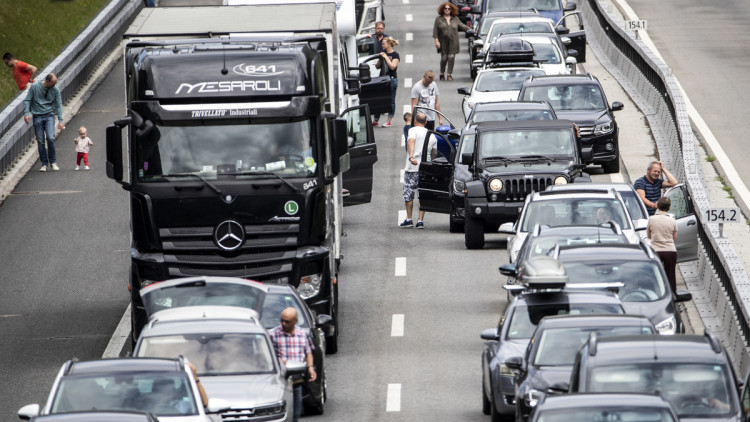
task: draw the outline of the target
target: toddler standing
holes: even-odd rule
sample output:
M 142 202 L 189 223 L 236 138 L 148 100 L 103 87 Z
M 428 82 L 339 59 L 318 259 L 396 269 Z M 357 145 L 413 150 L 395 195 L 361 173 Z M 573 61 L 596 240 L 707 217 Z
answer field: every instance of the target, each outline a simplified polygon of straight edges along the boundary
M 89 165 L 88 154 L 91 146 L 93 146 L 93 142 L 91 140 L 87 135 L 87 129 L 84 127 L 79 127 L 79 137 L 74 139 L 75 147 L 77 153 L 76 164 L 77 164 L 75 168 L 76 171 L 80 170 L 80 163 L 83 158 L 84 166 L 85 170 L 89 170 Z

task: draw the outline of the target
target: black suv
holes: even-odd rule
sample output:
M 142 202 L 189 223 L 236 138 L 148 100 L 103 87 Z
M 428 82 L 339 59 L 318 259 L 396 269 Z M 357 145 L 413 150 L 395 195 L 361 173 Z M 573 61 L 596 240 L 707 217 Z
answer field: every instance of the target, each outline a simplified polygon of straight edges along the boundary
M 523 83 L 519 96 L 519 100 L 532 101 L 548 101 L 555 110 L 559 118 L 571 120 L 578 125 L 583 146 L 591 147 L 594 155 L 587 163 L 600 164 L 605 173 L 618 173 L 620 168 L 618 138 L 619 134 L 619 129 L 616 123 L 613 112 L 623 109 L 623 103 L 616 101 L 610 106 L 602 88 L 597 78 L 589 73 L 585 75 L 562 75 L 531 77 Z
M 468 249 L 478 249 L 484 247 L 486 230 L 496 232 L 500 224 L 516 220 L 527 195 L 532 192 L 545 190 L 549 185 L 591 181 L 589 175 L 583 172 L 586 161 L 591 160 L 591 148 L 582 148 L 574 123 L 567 120 L 546 120 L 540 121 L 487 122 L 476 125 L 473 151 L 461 153 L 460 163 L 467 166 L 473 178 L 465 184 L 465 244 Z M 422 173 L 435 172 L 436 167 L 420 166 L 420 189 L 422 185 Z M 453 172 L 452 168 L 443 170 Z
M 659 394 L 673 405 L 681 421 L 732 421 L 747 420 L 748 407 L 740 404 L 748 402 L 748 388 L 744 389 L 741 402 L 738 392 L 739 383 L 727 353 L 717 338 L 707 331 L 705 335 L 661 336 L 657 335 L 600 339 L 593 335 L 578 353 L 570 380 L 569 393 L 590 392 Z

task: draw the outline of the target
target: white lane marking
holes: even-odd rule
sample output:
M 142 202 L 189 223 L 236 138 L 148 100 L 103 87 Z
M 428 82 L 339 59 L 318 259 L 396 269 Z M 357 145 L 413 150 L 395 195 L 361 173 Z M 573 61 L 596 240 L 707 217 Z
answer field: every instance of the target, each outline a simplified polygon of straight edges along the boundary
M 131 306 L 129 305 L 122 317 L 101 358 L 115 358 L 120 356 L 120 353 L 125 343 L 128 339 L 130 334 L 131 328 L 130 324 Z
M 408 4 L 411 2 L 408 0 L 403 0 L 403 4 Z
M 610 174 L 611 182 L 616 183 L 623 183 L 625 182 L 624 178 L 621 173 L 612 173 Z
M 405 34 L 405 39 L 408 41 L 413 41 L 414 37 L 413 39 L 413 33 L 409 33 L 411 32 Z
M 399 412 L 401 409 L 401 384 L 388 384 L 387 394 L 386 411 L 389 412 Z
M 413 63 L 413 60 L 414 58 L 412 54 L 407 54 L 405 57 L 405 63 L 409 64 Z
M 406 274 L 406 257 L 397 257 L 395 260 L 395 276 L 399 277 L 400 276 L 405 276 Z
M 406 211 L 402 209 L 398 211 L 398 220 L 397 224 L 399 224 L 405 220 L 406 218 Z
M 404 174 L 405 170 L 403 169 L 401 169 L 400 172 L 400 176 L 399 180 L 402 185 L 404 181 Z M 404 142 L 402 142 L 402 146 L 404 146 Z M 404 212 L 405 214 L 405 209 Z M 402 219 L 401 221 L 403 221 Z
M 410 22 L 413 21 L 413 15 L 411 14 L 406 14 L 405 17 L 406 22 Z
M 404 337 L 404 314 L 393 314 L 392 319 L 392 324 L 391 337 Z
M 404 81 L 404 87 L 407 88 L 411 88 L 413 85 L 413 79 L 411 78 L 405 78 Z
M 412 109 L 410 104 L 405 104 L 403 107 L 403 113 L 411 112 Z

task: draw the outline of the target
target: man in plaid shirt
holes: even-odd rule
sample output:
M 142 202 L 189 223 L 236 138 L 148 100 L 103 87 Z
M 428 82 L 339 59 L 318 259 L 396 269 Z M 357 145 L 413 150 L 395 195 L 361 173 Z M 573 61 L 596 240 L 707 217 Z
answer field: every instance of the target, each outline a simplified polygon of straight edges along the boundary
M 317 377 L 313 364 L 312 345 L 306 333 L 296 328 L 298 318 L 296 309 L 292 307 L 288 307 L 281 312 L 281 325 L 274 328 L 269 331 L 269 335 L 276 351 L 278 357 L 282 363 L 286 364 L 287 361 L 306 362 L 309 373 L 309 381 L 314 381 Z M 297 422 L 302 412 L 302 382 L 294 384 L 294 414 L 293 421 Z

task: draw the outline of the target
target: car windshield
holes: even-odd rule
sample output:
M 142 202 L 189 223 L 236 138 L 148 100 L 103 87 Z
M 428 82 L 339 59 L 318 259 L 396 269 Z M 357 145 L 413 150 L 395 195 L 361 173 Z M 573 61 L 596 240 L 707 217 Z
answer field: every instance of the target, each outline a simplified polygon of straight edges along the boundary
M 519 10 L 524 10 L 535 9 L 539 11 L 558 11 L 562 10 L 560 0 L 487 0 L 486 12 L 496 11 Z
M 494 157 L 518 157 L 531 155 L 538 156 L 561 156 L 570 157 L 574 156 L 576 144 L 572 130 L 564 128 L 560 129 L 537 129 L 494 131 L 483 132 L 479 144 L 479 159 L 486 159 Z
M 593 327 L 575 328 L 565 328 L 545 329 L 539 337 L 536 354 L 533 358 L 533 365 L 538 366 L 572 366 L 575 360 L 577 352 L 588 339 L 591 332 L 596 332 L 599 338 L 606 337 L 634 335 L 647 335 L 655 333 L 649 324 L 635 326 Z
M 545 75 L 545 71 L 541 69 L 524 69 L 522 70 L 505 70 L 483 71 L 478 74 L 474 90 L 480 92 L 512 91 L 515 90 L 520 91 L 523 83 L 529 76 L 540 76 Z
M 142 340 L 137 353 L 137 357 L 150 357 L 175 358 L 182 355 L 195 365 L 198 375 L 240 375 L 270 373 L 276 372 L 272 356 L 272 347 L 268 342 L 264 334 L 256 333 L 234 333 L 230 334 L 214 333 L 179 335 L 147 337 Z
M 533 45 L 534 53 L 533 60 L 541 62 L 544 64 L 558 64 L 562 63 L 562 59 L 561 54 L 559 50 L 554 44 L 546 42 L 539 43 L 534 43 Z M 551 105 L 555 108 L 554 104 Z
M 482 37 L 486 36 L 489 32 L 494 22 L 500 19 L 503 19 L 503 17 L 497 16 L 493 16 L 491 17 L 483 17 L 479 27 L 479 31 L 478 36 Z
M 198 415 L 194 394 L 186 374 L 173 372 L 169 373 L 147 372 L 145 373 L 116 373 L 109 375 L 72 375 L 63 377 L 53 399 L 50 410 L 51 414 L 96 410 L 119 411 L 133 411 L 150 412 L 160 417 L 171 416 Z
M 552 29 L 551 23 L 539 22 L 506 22 L 504 19 L 495 23 L 490 30 L 488 36 L 489 42 L 494 42 L 500 35 L 516 33 L 554 33 Z
M 587 381 L 587 392 L 598 392 L 617 393 L 622 392 L 635 393 L 658 394 L 671 402 L 679 418 L 698 417 L 712 417 L 731 414 L 736 405 L 732 397 L 732 389 L 736 387 L 730 383 L 729 369 L 725 365 L 702 363 L 669 363 L 662 361 L 651 363 L 600 366 L 592 368 Z
M 648 219 L 650 217 L 644 211 L 640 204 L 641 204 L 641 199 L 637 195 L 635 191 L 630 189 L 618 191 L 624 201 L 632 220 L 644 219 Z
M 583 198 L 567 197 L 569 198 L 550 199 L 529 202 L 522 216 L 521 232 L 530 232 L 536 224 L 545 225 L 551 227 L 577 225 L 591 225 L 602 224 L 612 220 L 619 225 L 622 230 L 631 229 L 631 223 L 628 219 L 624 208 L 621 202 L 615 198 Z
M 297 310 L 298 319 L 297 326 L 301 328 L 310 328 L 310 322 L 306 318 L 306 313 L 303 311 L 301 303 L 292 294 L 286 293 L 269 293 L 265 298 L 263 302 L 261 314 L 261 322 L 266 329 L 270 329 L 280 325 L 280 319 L 282 311 L 291 306 Z
M 201 177 L 207 180 L 215 180 L 220 177 L 250 178 L 287 177 L 311 177 L 315 175 L 317 159 L 315 151 L 311 120 L 285 121 L 248 124 L 221 125 L 217 124 L 199 126 L 191 125 L 157 124 L 146 136 L 135 137 L 134 146 L 136 155 L 137 177 L 139 182 L 163 182 Z
M 572 234 L 548 235 L 541 237 L 528 237 L 525 244 L 522 247 L 517 258 L 519 262 L 534 256 L 542 255 L 546 255 L 554 249 L 556 245 L 562 246 L 575 245 L 606 244 L 625 244 L 629 243 L 627 238 L 623 235 L 615 234 L 606 228 L 600 228 L 596 234 L 592 233 L 584 235 Z
M 522 100 L 529 101 L 548 101 L 556 111 L 562 110 L 581 111 L 596 111 L 603 110 L 607 108 L 603 95 L 598 85 L 594 84 L 582 84 L 580 85 L 529 86 L 524 91 Z
M 507 336 L 508 339 L 530 339 L 536 327 L 542 319 L 547 316 L 558 315 L 600 314 L 622 314 L 624 312 L 620 306 L 616 304 L 594 303 L 585 303 L 577 304 L 562 303 L 560 304 L 547 305 L 517 306 L 515 307 L 509 323 L 510 325 Z
M 582 421 L 610 422 L 676 422 L 673 416 L 667 409 L 661 408 L 638 407 L 634 406 L 620 407 L 599 407 L 593 406 L 589 408 L 585 407 L 580 407 L 565 409 L 544 410 L 540 409 L 540 413 L 537 422 L 559 422 Z
M 234 306 L 247 308 L 260 312 L 260 305 L 265 294 L 263 290 L 253 286 L 236 283 L 212 283 L 199 282 L 160 288 L 143 292 L 142 297 L 148 315 L 152 315 L 161 310 L 189 306 Z
M 490 121 L 501 121 L 524 120 L 550 120 L 554 119 L 554 116 L 550 110 L 538 109 L 540 110 L 523 109 L 525 110 L 518 109 L 520 110 L 490 110 L 474 111 L 467 125 Z
M 564 250 L 559 257 L 569 277 L 569 283 L 593 283 L 604 282 L 623 283 L 624 287 L 619 290 L 618 295 L 622 302 L 647 302 L 659 300 L 666 294 L 666 286 L 662 274 L 661 268 L 657 262 L 647 260 L 641 261 L 625 261 L 614 259 L 610 256 L 599 261 L 567 262 Z M 595 248 L 587 255 L 592 256 L 596 255 Z

